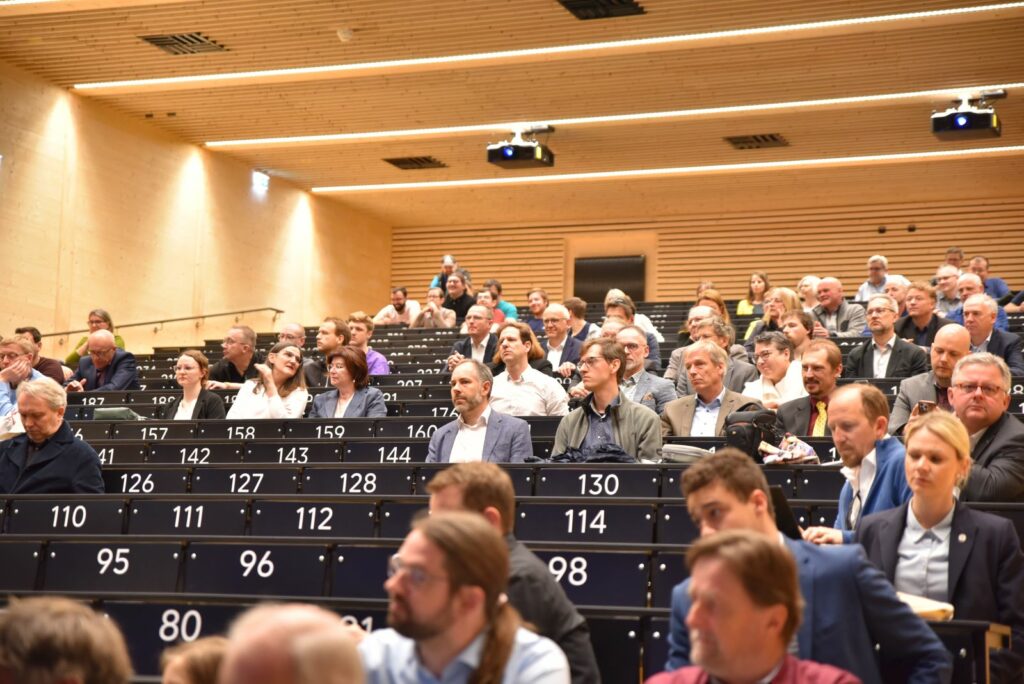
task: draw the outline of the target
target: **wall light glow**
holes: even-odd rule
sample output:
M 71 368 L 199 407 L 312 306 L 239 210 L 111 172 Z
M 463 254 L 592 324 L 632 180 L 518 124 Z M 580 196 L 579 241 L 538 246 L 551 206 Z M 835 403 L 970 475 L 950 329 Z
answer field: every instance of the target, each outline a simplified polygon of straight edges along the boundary
M 269 175 L 260 171 L 254 170 L 251 175 L 251 185 L 253 193 L 261 196 L 266 194 L 269 188 L 270 179 Z

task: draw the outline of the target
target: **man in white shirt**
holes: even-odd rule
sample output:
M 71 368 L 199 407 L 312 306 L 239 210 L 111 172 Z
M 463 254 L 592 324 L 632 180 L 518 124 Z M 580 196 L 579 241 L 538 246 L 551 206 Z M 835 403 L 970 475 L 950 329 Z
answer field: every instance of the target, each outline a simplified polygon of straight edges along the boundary
M 417 301 L 408 299 L 407 287 L 396 287 L 391 290 L 391 303 L 380 310 L 373 318 L 374 324 L 378 325 L 403 323 L 409 325 L 419 315 L 421 307 Z
M 928 371 L 928 355 L 917 345 L 902 340 L 895 332 L 898 305 L 894 299 L 888 295 L 872 295 L 867 304 L 868 326 L 871 332 L 871 338 L 852 350 L 844 366 L 844 377 L 857 378 L 905 378 Z
M 446 363 L 449 371 L 464 360 L 468 358 L 486 364 L 491 363 L 497 344 L 497 337 L 490 333 L 493 316 L 491 309 L 481 305 L 473 305 L 467 312 L 465 320 L 468 337 L 461 339 L 454 344 Z
M 515 416 L 565 416 L 568 412 L 568 396 L 558 381 L 530 366 L 529 355 L 532 348 L 530 327 L 524 323 L 512 321 L 503 324 L 498 331 L 498 351 L 506 370 L 495 377 L 491 394 L 491 404 L 496 411 Z
M 886 257 L 881 255 L 873 255 L 867 260 L 868 274 L 868 279 L 863 283 L 859 287 L 855 297 L 856 301 L 868 301 L 872 295 L 885 293 L 885 287 L 888 277 L 888 262 Z
M 547 358 L 556 374 L 564 378 L 569 377 L 576 371 L 576 363 L 579 359 L 582 343 L 569 335 L 570 327 L 570 315 L 568 309 L 560 304 L 550 304 L 543 312 L 543 322 L 546 339 L 542 343 Z
M 758 400 L 767 408 L 775 410 L 781 403 L 802 397 L 807 396 L 803 383 L 800 363 L 792 359 L 793 347 L 792 342 L 781 332 L 773 331 L 758 335 L 755 341 L 755 356 L 756 367 L 760 374 L 758 378 L 745 384 L 742 394 Z

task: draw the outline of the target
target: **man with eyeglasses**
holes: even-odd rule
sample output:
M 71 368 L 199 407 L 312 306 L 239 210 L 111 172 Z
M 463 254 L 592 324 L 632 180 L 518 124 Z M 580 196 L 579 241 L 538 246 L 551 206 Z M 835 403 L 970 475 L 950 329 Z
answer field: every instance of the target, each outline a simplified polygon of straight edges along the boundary
M 497 337 L 490 332 L 493 318 L 492 312 L 487 306 L 474 305 L 467 311 L 465 320 L 468 337 L 458 340 L 453 346 L 446 363 L 448 370 L 452 372 L 453 368 L 467 358 L 486 364 L 492 363 L 497 347 Z
M 293 322 L 284 324 L 281 329 L 278 335 L 278 342 L 286 342 L 299 348 L 304 350 L 306 338 L 305 328 L 301 325 Z
M 221 360 L 210 366 L 208 389 L 239 389 L 246 380 L 258 378 L 259 372 L 255 365 L 263 362 L 263 356 L 256 351 L 256 334 L 249 326 L 240 325 L 229 328 L 222 343 L 223 355 Z
M 617 332 L 615 339 L 623 346 L 626 356 L 625 371 L 621 389 L 626 397 L 651 409 L 661 415 L 667 404 L 678 398 L 672 381 L 648 373 L 645 368 L 645 360 L 649 351 L 645 332 L 636 325 L 628 325 Z
M 107 330 L 100 329 L 90 334 L 88 341 L 88 355 L 80 360 L 78 368 L 66 386 L 67 392 L 84 391 L 111 391 L 140 389 L 137 366 L 134 355 L 115 346 L 114 335 Z
M 990 353 L 982 352 L 968 355 L 957 363 L 952 375 L 951 401 L 955 412 L 970 434 L 972 464 L 967 482 L 960 495 L 962 501 L 1018 502 L 1024 499 L 1024 424 L 1009 413 L 1011 374 L 1003 359 Z
M 904 378 L 928 371 L 928 356 L 920 347 L 900 339 L 896 334 L 894 328 L 898 315 L 898 306 L 895 300 L 888 295 L 873 295 L 868 302 L 867 311 L 868 326 L 871 332 L 871 338 L 852 350 L 844 366 L 843 376 L 849 378 Z
M 873 295 L 885 293 L 885 286 L 889 279 L 888 272 L 888 261 L 886 257 L 882 255 L 873 255 L 867 260 L 868 278 L 865 282 L 861 284 L 855 296 L 855 301 L 868 301 Z
M 767 408 L 774 410 L 782 403 L 807 396 L 802 380 L 802 371 L 800 363 L 792 359 L 793 349 L 792 343 L 782 332 L 773 331 L 762 333 L 755 338 L 755 357 L 756 367 L 760 374 L 758 378 L 745 384 L 741 394 L 759 401 Z
M 938 314 L 944 316 L 959 308 L 961 302 L 957 290 L 957 282 L 961 273 L 958 267 L 949 264 L 945 264 L 938 267 L 934 280 L 936 289 L 936 305 L 935 309 Z
M 444 297 L 444 291 L 437 287 L 433 287 L 428 290 L 425 299 L 425 303 L 418 315 L 413 318 L 410 324 L 410 328 L 450 328 L 455 326 L 456 316 L 454 311 L 443 307 Z
M 22 338 L 6 338 L 0 341 L 0 417 L 5 416 L 15 411 L 17 407 L 17 387 L 26 380 L 35 380 L 45 377 L 31 366 L 36 351 L 34 345 Z
M 544 311 L 542 320 L 546 338 L 541 344 L 552 367 L 557 375 L 564 378 L 570 377 L 576 370 L 576 363 L 579 359 L 582 346 L 582 342 L 569 335 L 570 321 L 570 315 L 568 309 L 560 304 L 551 304 Z
M 970 337 L 968 331 L 958 324 L 950 323 L 937 331 L 929 351 L 932 370 L 902 380 L 891 413 L 889 428 L 890 433 L 896 435 L 901 433 L 910 420 L 917 417 L 923 408 L 932 407 L 949 412 L 953 411 L 950 396 L 953 370 L 957 363 L 970 353 Z
M 480 680 L 481 675 L 504 684 L 569 684 L 570 672 L 566 657 L 554 642 L 523 627 L 522 619 L 505 595 L 509 574 L 509 554 L 505 540 L 483 516 L 469 512 L 445 512 L 419 518 L 388 566 L 388 578 L 384 586 L 388 594 L 387 628 L 364 635 L 358 645 L 368 684 L 397 684 L 401 682 L 442 682 L 456 684 Z
M 959 306 L 947 314 L 948 319 L 961 325 L 965 325 L 964 306 L 970 296 L 984 294 L 984 287 L 981 279 L 975 273 L 964 273 L 957 281 L 957 289 L 959 296 Z M 994 327 L 1002 331 L 1009 331 L 1009 326 L 1008 318 L 1004 309 L 997 305 Z

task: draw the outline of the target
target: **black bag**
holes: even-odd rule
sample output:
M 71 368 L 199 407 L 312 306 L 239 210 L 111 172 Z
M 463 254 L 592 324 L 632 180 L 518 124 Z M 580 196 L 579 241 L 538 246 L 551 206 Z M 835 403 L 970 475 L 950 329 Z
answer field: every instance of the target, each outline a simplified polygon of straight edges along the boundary
M 776 414 L 772 411 L 763 409 L 744 411 L 736 411 L 726 416 L 725 423 L 725 439 L 728 446 L 734 447 L 746 453 L 758 463 L 764 462 L 758 448 L 762 440 L 776 447 L 780 443 L 782 438 L 776 430 Z

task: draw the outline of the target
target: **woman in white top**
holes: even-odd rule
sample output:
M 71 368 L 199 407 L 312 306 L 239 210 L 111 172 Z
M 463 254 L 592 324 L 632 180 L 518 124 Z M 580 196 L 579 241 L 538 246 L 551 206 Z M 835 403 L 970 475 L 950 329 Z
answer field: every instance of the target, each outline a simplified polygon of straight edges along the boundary
M 266 363 L 254 365 L 260 377 L 245 382 L 239 390 L 234 402 L 227 414 L 227 419 L 301 418 L 305 411 L 308 396 L 302 371 L 302 351 L 291 342 L 279 342 L 270 349 Z
M 327 357 L 330 383 L 336 389 L 316 395 L 309 418 L 349 418 L 384 417 L 388 414 L 383 394 L 378 388 L 368 386 L 370 378 L 365 354 L 363 350 L 348 346 L 341 346 Z
M 221 419 L 226 416 L 222 398 L 206 388 L 209 376 L 209 363 L 207 357 L 199 350 L 190 349 L 182 352 L 175 366 L 175 379 L 183 391 L 182 396 L 175 398 L 165 406 L 162 416 L 164 419 L 183 420 Z
M 745 384 L 742 394 L 759 400 L 766 408 L 774 410 L 784 402 L 807 396 L 802 380 L 801 362 L 793 360 L 794 345 L 782 332 L 774 331 L 759 334 L 755 341 L 755 360 L 757 369 L 760 374 L 758 378 Z

